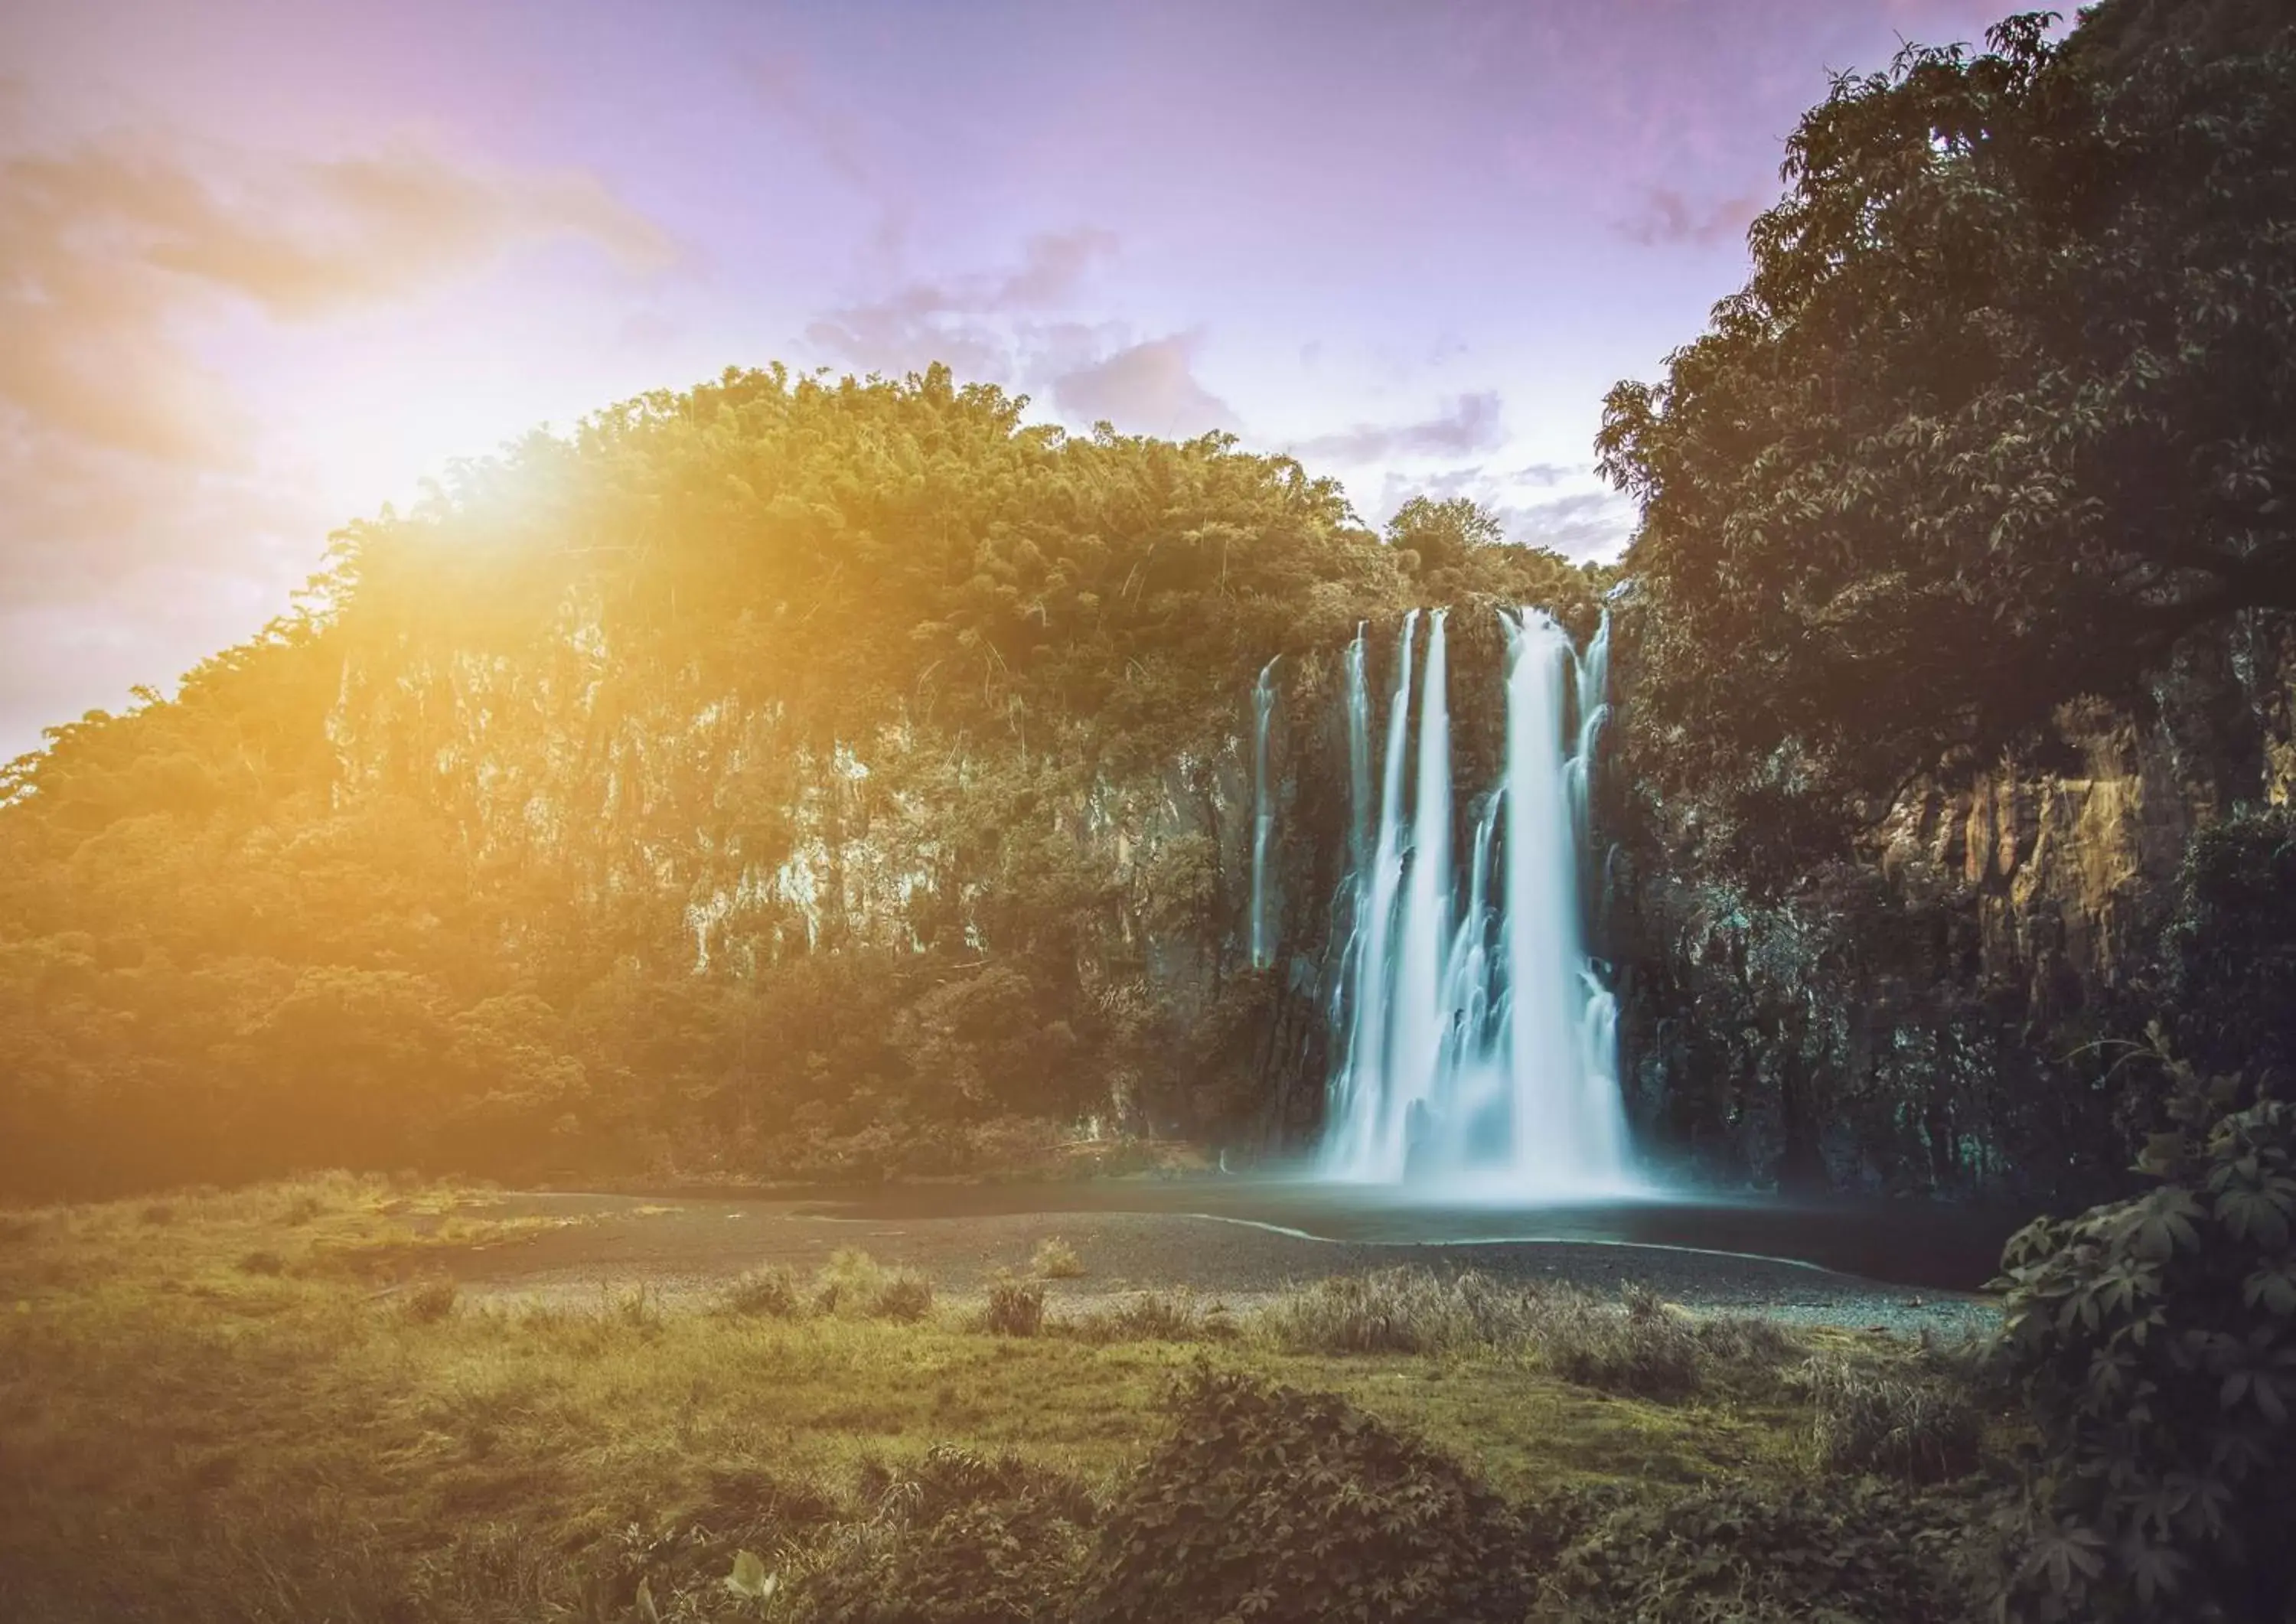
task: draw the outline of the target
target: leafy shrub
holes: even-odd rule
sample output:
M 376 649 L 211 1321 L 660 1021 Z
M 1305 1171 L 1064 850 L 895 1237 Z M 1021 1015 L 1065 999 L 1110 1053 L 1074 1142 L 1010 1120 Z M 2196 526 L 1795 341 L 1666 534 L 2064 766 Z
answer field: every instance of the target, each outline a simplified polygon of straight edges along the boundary
M 1740 1483 L 1720 1483 L 1657 1501 L 1597 1497 L 1598 1514 L 1563 1548 L 1538 1583 L 1532 1619 L 1570 1624 L 1797 1624 L 1808 1620 L 1845 1624 L 1947 1624 L 1976 1618 L 1970 1581 L 1944 1555 L 1962 1535 L 1965 1507 L 1919 1499 L 1870 1482 L 1847 1489 L 1808 1489 L 1778 1493 Z M 1568 1505 L 1541 1509 L 1535 1521 L 1574 1521 Z
M 734 1315 L 789 1318 L 802 1314 L 805 1306 L 800 1284 L 794 1271 L 784 1266 L 768 1266 L 747 1270 L 722 1290 L 718 1300 L 721 1311 Z
M 2007 1296 L 1999 1357 L 2040 1433 L 2038 1471 L 2017 1528 L 2025 1550 L 2012 1587 L 2024 1616 L 2050 1620 L 2150 1617 L 2283 1619 L 2296 1602 L 2296 1256 L 2291 1255 L 2292 1213 L 2296 1213 L 2296 1105 L 2269 1101 L 2210 1120 L 2239 1091 L 2230 1079 L 2204 1085 L 2179 1063 L 2174 1107 L 2179 1130 L 2155 1136 L 2139 1167 L 2161 1179 L 2151 1193 L 2062 1221 L 2039 1220 L 2012 1239 L 2004 1256 Z
M 1005 1275 L 991 1280 L 983 1313 L 984 1328 L 996 1334 L 1020 1337 L 1034 1337 L 1043 1324 L 1046 1292 L 1041 1284 Z
M 1201 1363 L 1173 1394 L 1173 1431 L 1128 1481 L 1103 1523 L 1074 1615 L 1085 1624 L 1148 1624 L 1246 1617 L 1267 1624 L 1521 1619 L 1527 1593 L 1520 1522 L 1504 1502 L 1461 1464 L 1357 1411 L 1338 1397 L 1274 1386 Z
M 872 1515 L 839 1528 L 810 1552 L 797 1583 L 798 1617 L 824 1624 L 1050 1624 L 1070 1617 L 1075 1587 L 1089 1543 L 1095 1510 L 1089 1495 L 1074 1480 L 1006 1456 L 991 1460 L 950 1446 L 935 1446 L 909 1475 L 890 1478 L 879 1487 Z
M 1968 1392 L 1936 1372 L 1917 1367 L 1881 1369 L 1833 1354 L 1811 1357 L 1795 1374 L 1795 1383 L 1807 1395 L 1814 1412 L 1814 1429 L 1820 1461 L 1830 1471 L 1866 1472 L 1898 1477 L 1912 1482 L 1938 1482 L 1974 1470 L 1982 1432 L 1982 1421 Z
M 1086 1272 L 1080 1258 L 1072 1246 L 1061 1236 L 1046 1236 L 1035 1249 L 1030 1269 L 1038 1277 L 1048 1280 L 1078 1278 Z

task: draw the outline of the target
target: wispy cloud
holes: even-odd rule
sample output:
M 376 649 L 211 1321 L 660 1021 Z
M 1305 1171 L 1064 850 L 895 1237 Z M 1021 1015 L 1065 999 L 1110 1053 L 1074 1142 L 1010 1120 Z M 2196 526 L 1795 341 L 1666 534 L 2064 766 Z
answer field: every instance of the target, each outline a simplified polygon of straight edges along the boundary
M 939 359 L 973 378 L 1010 379 L 1018 368 L 1021 349 L 1048 339 L 1032 322 L 1068 305 L 1094 267 L 1115 255 L 1120 244 L 1112 232 L 1081 226 L 1070 231 L 1038 234 L 1026 242 L 1019 264 L 1000 270 L 908 282 L 883 298 L 827 311 L 807 325 L 806 339 L 841 362 L 872 371 L 899 374 Z
M 21 152 L 0 160 L 0 214 L 10 225 L 0 242 L 0 401 L 21 413 L 27 428 L 152 457 L 196 463 L 229 460 L 236 431 L 227 394 L 198 361 L 187 328 L 237 303 L 280 321 L 300 321 L 406 296 L 487 264 L 519 241 L 571 236 L 594 242 L 627 267 L 656 267 L 673 257 L 668 239 L 584 174 L 492 175 L 458 168 L 421 152 L 233 168 L 217 176 L 195 175 L 155 142 L 115 137 L 61 153 Z
M 1236 426 L 1234 415 L 1225 402 L 1204 388 L 1193 373 L 1197 335 L 1177 334 L 1131 345 L 1099 360 L 1061 373 L 1053 380 L 1054 402 L 1070 419 L 1108 422 L 1127 431 L 1185 439 Z
M 1342 431 L 1312 438 L 1293 447 L 1294 454 L 1307 460 L 1324 460 L 1342 464 L 1367 464 L 1404 457 L 1466 455 L 1494 448 L 1505 440 L 1501 397 L 1494 390 L 1461 395 L 1447 406 L 1427 418 L 1398 423 L 1360 423 Z
M 1690 245 L 1709 248 L 1741 237 L 1762 207 L 1760 199 L 1751 194 L 1736 195 L 1702 204 L 1669 187 L 1647 187 L 1640 210 L 1617 224 L 1618 234 L 1643 246 Z
M 150 133 L 2 152 L 0 159 L 0 727 L 20 738 L 28 717 L 52 720 L 56 694 L 167 677 L 150 665 L 152 646 L 218 645 L 261 623 L 283 588 L 315 563 L 335 513 L 316 499 L 302 472 L 278 464 L 235 388 L 207 359 L 217 335 L 249 321 L 279 329 L 393 306 L 483 272 L 524 243 L 583 241 L 629 272 L 652 272 L 673 262 L 676 249 L 662 233 L 583 171 L 509 171 L 460 165 L 409 146 L 335 159 L 257 158 Z
M 1550 501 L 1500 507 L 1498 514 L 1511 541 L 1547 548 L 1574 559 L 1609 558 L 1621 551 L 1631 536 L 1636 513 L 1631 501 L 1613 491 L 1574 493 Z
M 882 267 L 898 262 L 917 212 L 916 188 L 903 166 L 883 152 L 878 134 L 882 121 L 862 119 L 832 87 L 823 85 L 813 64 L 798 53 L 782 53 L 759 56 L 748 64 L 749 78 L 767 111 L 810 148 L 832 175 L 873 206 L 879 217 L 869 244 Z
M 943 361 L 963 376 L 1048 391 L 1057 413 L 1075 425 L 1105 420 L 1126 431 L 1185 438 L 1238 426 L 1234 412 L 1194 375 L 1200 330 L 1139 340 L 1128 323 L 1065 318 L 1060 314 L 1079 301 L 1095 269 L 1117 256 L 1121 245 L 1116 234 L 1093 226 L 1029 237 L 1016 262 L 996 269 L 912 280 L 880 298 L 824 312 L 806 326 L 808 342 L 842 364 L 893 376 Z

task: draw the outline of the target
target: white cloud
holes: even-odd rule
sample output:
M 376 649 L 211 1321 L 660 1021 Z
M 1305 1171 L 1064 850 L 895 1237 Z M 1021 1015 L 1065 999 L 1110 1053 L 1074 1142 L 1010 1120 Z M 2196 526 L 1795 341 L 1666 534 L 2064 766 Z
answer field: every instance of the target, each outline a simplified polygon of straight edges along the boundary
M 1053 380 L 1054 400 L 1065 417 L 1090 422 L 1107 421 L 1124 431 L 1183 439 L 1237 426 L 1235 417 L 1226 403 L 1205 389 L 1193 373 L 1197 337 L 1193 334 L 1177 334 L 1131 345 L 1095 362 L 1061 373 Z

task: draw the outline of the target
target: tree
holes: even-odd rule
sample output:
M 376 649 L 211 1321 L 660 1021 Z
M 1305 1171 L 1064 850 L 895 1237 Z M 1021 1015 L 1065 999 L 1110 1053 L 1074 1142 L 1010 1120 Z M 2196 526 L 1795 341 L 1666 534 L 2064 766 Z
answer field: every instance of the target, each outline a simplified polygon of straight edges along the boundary
M 1021 400 L 934 369 L 900 381 L 796 379 L 779 367 L 639 398 L 455 471 L 421 507 L 343 529 L 299 613 L 192 672 L 177 694 L 52 730 L 46 748 L 0 770 L 0 1194 L 76 1195 L 319 1165 L 421 1166 L 514 1177 L 544 1168 L 762 1167 L 839 1176 L 962 1166 L 972 1130 L 1116 1107 L 1173 1118 L 1240 1092 L 1251 1054 L 1185 1040 L 1230 1024 L 1189 1019 L 1152 956 L 1198 944 L 1216 975 L 1223 931 L 1215 784 L 1253 676 L 1279 651 L 1314 660 L 1408 605 L 1483 595 L 1585 611 L 1587 579 L 1554 554 L 1506 546 L 1470 504 L 1423 504 L 1449 525 L 1456 556 L 1431 570 L 1356 524 L 1337 484 L 1213 434 L 1183 443 L 1029 426 Z
M 1450 567 L 1464 562 L 1473 549 L 1501 545 L 1505 537 L 1497 519 L 1467 496 L 1439 500 L 1420 496 L 1406 500 L 1387 524 L 1385 534 L 1390 547 L 1416 553 L 1423 569 Z
M 1642 524 L 1628 557 L 1641 646 L 1640 719 L 1654 775 L 1743 803 L 1797 799 L 1829 809 L 1828 829 L 1879 811 L 1908 775 L 2047 738 L 2058 707 L 2086 695 L 2141 708 L 2146 676 L 2184 634 L 2247 611 L 2296 609 L 2296 20 L 2267 0 L 2175 8 L 2113 0 L 2054 46 L 2046 13 L 2015 16 L 1991 30 L 1987 49 L 1906 47 L 1885 74 L 1841 78 L 1787 143 L 1785 197 L 1751 228 L 1753 274 L 1654 384 L 1623 382 L 1610 392 L 1597 447 L 1603 473 L 1642 504 Z

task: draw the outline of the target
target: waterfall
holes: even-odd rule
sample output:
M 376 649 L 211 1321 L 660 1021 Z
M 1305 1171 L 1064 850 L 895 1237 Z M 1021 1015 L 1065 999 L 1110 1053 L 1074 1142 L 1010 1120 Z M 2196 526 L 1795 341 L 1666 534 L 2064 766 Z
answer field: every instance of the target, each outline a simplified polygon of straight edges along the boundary
M 1385 1105 L 1384 1077 L 1392 964 L 1388 946 L 1401 877 L 1400 818 L 1412 651 L 1418 611 L 1406 615 L 1389 716 L 1376 839 L 1368 864 L 1356 864 L 1352 941 L 1345 959 L 1352 980 L 1341 1009 L 1348 1021 L 1346 1062 L 1332 1086 L 1326 1143 L 1326 1163 L 1336 1168 L 1368 1166 L 1379 1153 L 1377 1143 Z M 1368 736 L 1367 699 L 1359 656 L 1349 699 L 1351 736 Z
M 1253 692 L 1254 729 L 1254 817 L 1252 844 L 1250 927 L 1250 963 L 1254 968 L 1266 968 L 1275 961 L 1267 882 L 1267 860 L 1275 813 L 1268 781 L 1268 734 L 1275 701 L 1274 677 L 1277 659 L 1271 659 L 1259 673 Z
M 1587 952 L 1582 876 L 1591 831 L 1588 797 L 1593 758 L 1607 716 L 1607 619 L 1579 656 L 1563 628 L 1539 610 L 1505 615 L 1505 754 L 1500 783 L 1474 806 L 1472 841 L 1463 872 L 1453 857 L 1454 783 L 1444 611 L 1432 613 L 1419 683 L 1415 741 L 1408 726 L 1417 611 L 1405 618 L 1388 718 L 1376 824 L 1369 808 L 1370 723 L 1363 632 L 1350 649 L 1342 695 L 1351 771 L 1350 925 L 1334 1007 L 1335 1058 L 1321 1166 L 1329 1177 L 1372 1184 L 1440 1180 L 1446 1189 L 1529 1199 L 1622 1192 L 1635 1186 L 1616 1064 L 1616 1003 Z M 1408 813 L 1404 800 L 1408 746 L 1416 743 Z

